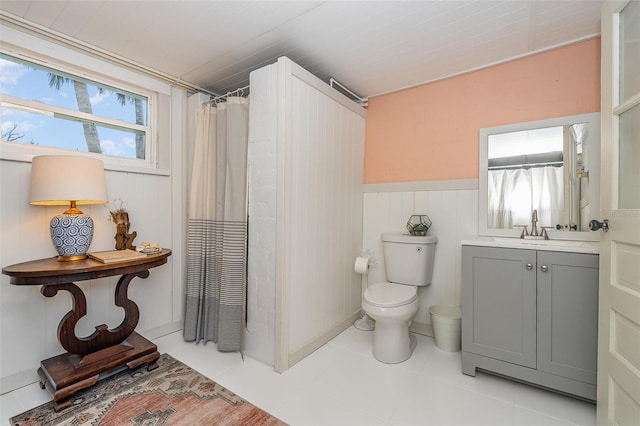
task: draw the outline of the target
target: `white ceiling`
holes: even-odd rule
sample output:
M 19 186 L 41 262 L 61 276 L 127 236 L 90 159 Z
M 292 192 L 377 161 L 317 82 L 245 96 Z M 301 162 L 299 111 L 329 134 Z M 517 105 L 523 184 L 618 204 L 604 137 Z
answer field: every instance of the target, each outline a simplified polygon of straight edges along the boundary
M 600 34 L 600 9 L 604 0 L 517 0 L 327 1 L 105 1 L 95 0 L 73 1 L 21 1 L 1 0 L 0 11 L 5 18 L 22 18 L 216 93 L 223 93 L 248 84 L 249 72 L 270 63 L 283 54 L 327 82 L 331 76 L 363 96 L 373 96 L 414 86 L 595 36 Z

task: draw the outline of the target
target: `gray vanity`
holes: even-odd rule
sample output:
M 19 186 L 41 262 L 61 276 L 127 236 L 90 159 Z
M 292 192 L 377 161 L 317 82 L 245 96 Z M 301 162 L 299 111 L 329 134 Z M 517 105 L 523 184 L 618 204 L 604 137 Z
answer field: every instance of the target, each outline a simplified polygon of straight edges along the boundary
M 480 134 L 478 237 L 462 242 L 462 372 L 473 377 L 479 369 L 582 398 L 595 401 L 596 389 L 598 317 L 599 235 L 588 230 L 592 212 L 600 212 L 599 169 L 599 112 L 481 129 Z
M 462 372 L 475 377 L 476 368 L 590 400 L 596 400 L 597 335 L 598 319 L 598 244 L 592 242 L 523 240 L 516 238 L 481 237 L 462 242 Z

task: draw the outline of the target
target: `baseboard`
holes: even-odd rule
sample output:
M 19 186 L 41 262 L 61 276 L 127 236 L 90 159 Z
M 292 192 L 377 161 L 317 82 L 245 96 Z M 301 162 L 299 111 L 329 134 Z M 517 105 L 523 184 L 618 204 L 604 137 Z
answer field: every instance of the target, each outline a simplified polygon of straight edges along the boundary
M 290 354 L 289 357 L 288 368 L 294 365 L 316 350 L 341 333 L 348 328 L 361 316 L 361 312 L 358 311 L 340 323 L 324 333 L 300 349 Z
M 433 329 L 432 325 L 415 321 L 414 320 L 409 328 L 409 331 L 418 334 L 430 337 L 434 337 Z
M 177 321 L 170 323 L 157 327 L 137 332 L 142 335 L 149 340 L 153 340 L 175 332 L 182 330 L 183 326 L 183 321 Z
M 12 375 L 0 378 L 0 395 L 7 393 L 26 386 L 30 385 L 39 381 L 39 378 L 37 374 L 37 367 L 33 367 L 35 368 L 24 371 L 16 373 Z

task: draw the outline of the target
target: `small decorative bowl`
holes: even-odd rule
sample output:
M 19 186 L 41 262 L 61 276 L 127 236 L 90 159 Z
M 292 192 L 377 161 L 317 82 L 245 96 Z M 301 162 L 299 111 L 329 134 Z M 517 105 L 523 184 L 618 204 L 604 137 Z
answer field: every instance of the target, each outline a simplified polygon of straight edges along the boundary
M 427 215 L 412 215 L 408 221 L 406 227 L 409 232 L 411 236 L 425 236 L 428 230 L 431 226 L 432 222 Z

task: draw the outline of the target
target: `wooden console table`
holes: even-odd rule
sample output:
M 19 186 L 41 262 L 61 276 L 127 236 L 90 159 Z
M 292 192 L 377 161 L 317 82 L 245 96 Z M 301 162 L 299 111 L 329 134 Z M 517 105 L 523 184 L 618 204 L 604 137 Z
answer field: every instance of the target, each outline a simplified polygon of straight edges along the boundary
M 73 301 L 72 309 L 62 319 L 58 327 L 58 338 L 61 345 L 68 352 L 42 361 L 38 371 L 41 387 L 47 389 L 53 397 L 55 411 L 59 411 L 71 405 L 70 397 L 77 391 L 94 385 L 103 375 L 129 368 L 134 368 L 146 363 L 148 370 L 157 368 L 158 351 L 157 346 L 134 331 L 139 319 L 139 310 L 136 304 L 128 299 L 127 292 L 130 281 L 136 277 L 145 278 L 149 277 L 149 269 L 165 264 L 172 251 L 168 249 L 163 249 L 160 253 L 148 255 L 142 258 L 107 264 L 91 259 L 66 262 L 59 262 L 55 257 L 37 260 L 8 266 L 2 269 L 2 273 L 10 276 L 10 283 L 16 285 L 42 285 L 41 292 L 45 297 L 53 297 L 61 290 L 69 291 Z M 121 275 L 115 290 L 115 304 L 124 309 L 125 315 L 121 325 L 111 330 L 105 325 L 95 326 L 96 330 L 88 337 L 76 337 L 75 332 L 76 323 L 86 314 L 86 300 L 84 292 L 73 282 Z

